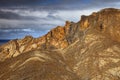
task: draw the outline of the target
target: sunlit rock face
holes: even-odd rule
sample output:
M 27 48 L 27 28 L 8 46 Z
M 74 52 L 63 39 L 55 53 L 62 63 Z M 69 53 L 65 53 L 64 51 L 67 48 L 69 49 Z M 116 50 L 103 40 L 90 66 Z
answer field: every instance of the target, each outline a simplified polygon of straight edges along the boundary
M 26 36 L 25 38 L 18 40 L 13 40 L 5 44 L 0 47 L 0 80 L 120 80 L 120 10 L 118 9 L 108 8 L 102 10 L 98 12 L 95 12 L 88 16 L 81 16 L 81 20 L 80 21 L 76 23 L 67 21 L 66 22 L 65 26 L 59 26 L 53 29 L 45 35 L 42 37 L 38 38 L 34 38 L 30 36 Z
M 3 56 L 9 56 L 7 57 L 0 58 L 2 60 L 16 56 L 26 52 L 31 51 L 37 49 L 63 49 L 67 47 L 72 43 L 80 37 L 76 36 L 77 32 L 76 33 L 78 26 L 76 24 L 78 23 L 74 23 L 67 21 L 66 22 L 65 26 L 59 26 L 53 29 L 45 35 L 39 38 L 34 38 L 31 36 L 26 36 L 25 38 L 17 40 L 13 40 L 9 42 L 8 43 L 3 45 L 0 47 L 1 51 L 0 52 L 4 54 L 0 54 Z

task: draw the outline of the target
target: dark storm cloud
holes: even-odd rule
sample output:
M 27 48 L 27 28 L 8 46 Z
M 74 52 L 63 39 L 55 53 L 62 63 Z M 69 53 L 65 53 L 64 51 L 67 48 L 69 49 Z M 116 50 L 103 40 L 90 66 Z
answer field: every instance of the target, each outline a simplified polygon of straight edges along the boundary
M 31 17 L 20 16 L 19 14 L 11 12 L 4 12 L 0 10 L 0 19 L 15 19 L 16 20 L 17 19 L 22 20 L 26 19 L 26 20 L 30 19 L 28 20 L 35 19 Z
M 32 16 L 28 16 L 20 15 L 21 12 L 14 12 L 14 10 L 8 10 L 10 9 L 4 10 L 6 9 L 0 9 L 0 19 L 6 19 L 11 20 L 9 19 L 16 20 L 38 20 L 40 18 Z
M 0 28 L 29 28 L 27 27 L 41 30 L 48 30 L 52 28 L 53 26 L 54 28 L 57 24 L 59 25 L 60 23 L 61 25 L 64 20 L 59 15 L 55 15 L 58 13 L 54 11 L 45 11 L 41 10 L 43 11 L 35 10 L 37 11 L 33 10 L 34 11 L 26 9 L 25 10 L 13 9 L 15 10 L 11 9 L 0 9 Z
M 22 10 L 18 9 L 0 9 L 0 19 L 9 19 L 22 20 L 40 20 L 38 19 L 47 20 L 51 19 L 58 20 L 64 20 L 58 16 L 54 16 L 53 14 L 58 12 L 54 11 L 47 11 L 43 10 L 45 11 L 41 10 L 40 11 L 38 10 L 32 10 L 28 9 L 30 10 L 26 9 Z
M 120 2 L 120 0 L 0 0 L 0 6 L 2 7 L 15 6 L 20 7 L 18 6 L 23 7 L 29 7 L 34 8 L 32 7 L 36 8 L 36 7 L 48 9 L 72 9 L 70 8 L 75 9 L 85 9 L 94 7 L 98 7 L 112 5 L 112 4 Z

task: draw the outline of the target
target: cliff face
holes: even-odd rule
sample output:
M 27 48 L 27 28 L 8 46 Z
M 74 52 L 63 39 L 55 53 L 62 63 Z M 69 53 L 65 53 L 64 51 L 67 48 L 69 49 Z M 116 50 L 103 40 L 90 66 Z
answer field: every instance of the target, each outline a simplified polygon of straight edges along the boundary
M 85 29 L 89 27 L 89 28 L 92 27 L 93 29 L 91 30 L 96 29 L 97 31 L 101 31 L 101 34 L 102 32 L 105 36 L 106 35 L 112 39 L 119 42 L 120 38 L 119 39 L 120 33 L 120 27 L 118 26 L 120 26 L 119 22 L 120 18 L 120 10 L 111 8 L 107 9 L 104 9 L 96 13 L 95 12 L 89 16 L 84 16 L 80 17 L 82 18 L 80 22 L 80 26 L 82 26 L 79 28 Z
M 28 36 L 23 39 L 17 40 L 13 40 L 5 44 L 0 47 L 0 79 L 3 80 L 8 80 L 6 79 L 15 80 L 17 79 L 22 80 L 41 80 L 39 79 L 46 80 L 120 80 L 120 11 L 119 9 L 107 8 L 109 9 L 104 9 L 98 12 L 95 12 L 88 16 L 81 16 L 81 20 L 80 21 L 76 23 L 67 21 L 66 22 L 65 26 L 59 26 L 53 29 L 45 35 L 43 37 L 37 38 L 36 39 L 30 36 Z

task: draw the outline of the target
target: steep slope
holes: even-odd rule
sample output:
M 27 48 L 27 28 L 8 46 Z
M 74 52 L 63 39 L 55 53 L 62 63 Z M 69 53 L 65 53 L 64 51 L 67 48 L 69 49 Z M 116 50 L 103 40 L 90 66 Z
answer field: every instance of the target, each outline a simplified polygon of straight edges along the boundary
M 120 28 L 119 24 L 120 20 L 119 14 L 120 16 L 120 10 L 114 9 L 104 9 L 97 13 L 93 13 L 92 15 L 88 16 L 83 16 L 81 21 L 79 22 L 81 31 L 83 31 L 84 34 L 83 35 L 80 39 L 66 49 L 65 50 L 64 55 L 66 59 L 67 63 L 68 66 L 83 80 L 120 80 L 120 44 L 119 39 L 120 35 Z
M 29 36 L 25 37 L 24 39 L 18 40 L 13 40 L 8 43 L 1 46 L 0 49 L 0 79 L 3 80 L 8 80 L 6 79 L 13 80 L 65 80 L 120 80 L 120 10 L 118 9 L 111 8 L 107 8 L 102 10 L 98 12 L 95 12 L 88 16 L 81 16 L 81 20 L 77 23 L 66 21 L 66 23 L 64 27 L 59 26 L 53 29 L 44 36 L 39 38 L 34 39 L 33 37 Z

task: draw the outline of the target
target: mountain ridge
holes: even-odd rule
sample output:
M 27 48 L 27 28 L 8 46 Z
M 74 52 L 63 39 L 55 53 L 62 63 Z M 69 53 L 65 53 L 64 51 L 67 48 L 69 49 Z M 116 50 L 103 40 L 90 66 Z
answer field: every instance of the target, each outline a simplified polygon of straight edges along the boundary
M 83 15 L 82 17 L 81 15 L 81 20 L 76 23 L 68 21 L 67 20 L 65 26 L 57 26 L 57 27 L 53 29 L 45 35 L 39 38 L 34 38 L 31 36 L 26 36 L 25 38 L 18 40 L 13 40 L 4 45 L 0 46 L 0 71 L 1 69 L 0 75 L 0 79 L 5 80 L 9 79 L 12 80 L 17 80 L 15 79 L 24 80 L 76 80 L 119 80 L 120 78 L 120 23 L 119 25 L 120 19 L 120 10 L 118 9 L 111 8 L 108 8 L 104 9 L 100 10 L 102 11 L 94 12 L 88 16 Z

